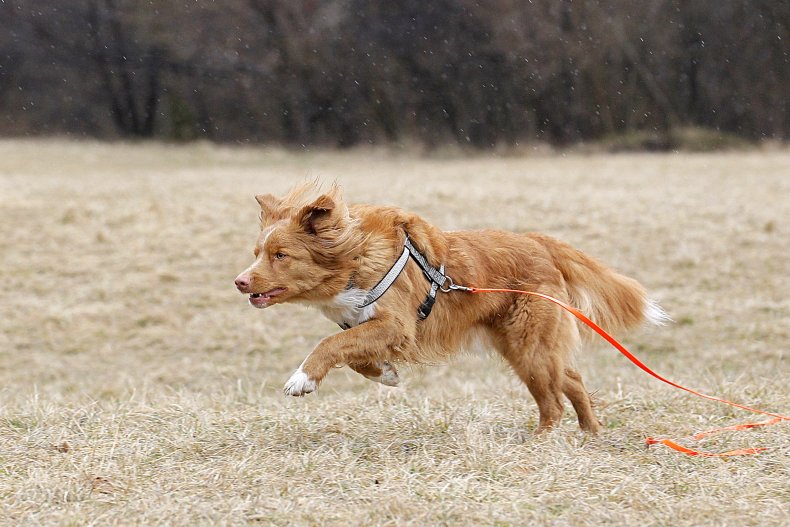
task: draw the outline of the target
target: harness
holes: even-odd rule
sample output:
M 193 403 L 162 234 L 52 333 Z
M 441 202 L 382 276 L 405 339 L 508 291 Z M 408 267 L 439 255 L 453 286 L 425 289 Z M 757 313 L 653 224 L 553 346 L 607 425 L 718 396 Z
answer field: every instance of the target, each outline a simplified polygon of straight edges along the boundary
M 369 290 L 363 302 L 357 305 L 357 309 L 362 309 L 372 304 L 384 295 L 405 268 L 410 258 L 415 261 L 430 284 L 430 289 L 425 299 L 417 310 L 418 320 L 424 320 L 429 316 L 435 302 L 437 293 L 440 289 L 444 290 L 444 286 L 448 281 L 452 286 L 452 280 L 444 272 L 445 268 L 443 263 L 437 269 L 431 265 L 426 258 L 412 243 L 408 235 L 405 236 L 403 251 L 400 256 L 379 282 Z M 341 328 L 349 330 L 348 324 L 340 324 Z

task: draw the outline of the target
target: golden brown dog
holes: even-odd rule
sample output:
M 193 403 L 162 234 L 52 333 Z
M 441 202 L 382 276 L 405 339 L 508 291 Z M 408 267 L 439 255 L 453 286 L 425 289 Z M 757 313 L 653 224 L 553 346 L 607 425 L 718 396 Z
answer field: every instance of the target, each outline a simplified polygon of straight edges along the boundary
M 463 348 L 475 334 L 486 334 L 495 348 L 508 362 L 536 399 L 540 414 L 538 431 L 556 425 L 563 413 L 563 394 L 572 402 L 582 429 L 594 433 L 601 428 L 579 373 L 570 366 L 569 358 L 590 331 L 580 328 L 572 316 L 546 300 L 515 294 L 474 295 L 458 291 L 440 292 L 452 282 L 480 287 L 524 289 L 547 294 L 572 304 L 611 333 L 647 322 L 662 323 L 667 317 L 638 282 L 617 273 L 560 241 L 536 233 L 518 234 L 493 230 L 444 232 L 412 213 L 393 207 L 344 204 L 337 187 L 320 196 L 315 184 L 304 184 L 280 199 L 268 194 L 255 197 L 261 208 L 261 231 L 255 247 L 255 262 L 237 277 L 236 286 L 258 309 L 285 302 L 302 302 L 319 308 L 323 314 L 346 329 L 321 341 L 286 383 L 284 393 L 300 397 L 315 390 L 334 365 L 346 365 L 368 378 L 394 387 L 399 381 L 393 362 L 435 362 Z M 373 299 L 370 292 L 396 264 L 405 265 L 383 294 Z M 435 303 L 430 310 L 430 292 L 435 293 Z M 433 270 L 424 270 L 419 258 Z

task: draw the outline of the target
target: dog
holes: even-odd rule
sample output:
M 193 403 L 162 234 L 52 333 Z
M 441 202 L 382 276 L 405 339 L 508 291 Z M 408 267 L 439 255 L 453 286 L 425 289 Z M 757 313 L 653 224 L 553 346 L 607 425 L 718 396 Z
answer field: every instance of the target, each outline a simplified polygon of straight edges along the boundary
M 393 206 L 346 205 L 337 185 L 323 194 L 315 182 L 299 185 L 281 199 L 269 194 L 258 195 L 261 230 L 254 248 L 255 261 L 235 279 L 236 286 L 256 309 L 296 301 L 315 307 L 344 330 L 321 340 L 283 387 L 286 395 L 302 396 L 315 391 L 332 367 L 344 364 L 369 379 L 390 386 L 398 385 L 397 363 L 434 363 L 455 353 L 479 335 L 485 336 L 532 393 L 539 409 L 538 432 L 552 428 L 563 416 L 563 395 L 571 401 L 582 430 L 595 433 L 602 428 L 580 374 L 571 365 L 571 356 L 593 333 L 567 313 L 544 299 L 512 293 L 471 294 L 454 289 L 455 284 L 534 291 L 558 298 L 579 309 L 611 334 L 645 323 L 663 324 L 669 318 L 637 281 L 616 272 L 565 243 L 539 233 L 515 233 L 493 230 L 444 232 L 414 213 Z

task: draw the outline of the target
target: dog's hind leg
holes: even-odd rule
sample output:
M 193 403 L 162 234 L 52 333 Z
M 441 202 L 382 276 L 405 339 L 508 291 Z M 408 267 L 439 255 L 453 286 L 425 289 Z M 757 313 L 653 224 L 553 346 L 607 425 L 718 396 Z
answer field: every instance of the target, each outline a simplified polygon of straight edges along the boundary
M 591 398 L 583 383 L 582 378 L 578 371 L 567 365 L 563 370 L 562 391 L 570 401 L 577 415 L 580 429 L 594 434 L 600 431 L 601 425 L 594 412 Z M 577 324 L 563 312 L 563 319 L 561 323 L 559 332 L 560 336 L 557 341 L 560 346 L 564 344 L 568 351 L 560 354 L 560 358 L 567 363 L 567 355 L 579 349 L 581 345 L 581 339 Z
M 399 385 L 399 377 L 396 369 L 393 365 L 386 361 L 365 363 L 354 363 L 347 365 L 353 370 L 370 380 L 384 385 L 394 387 Z
M 564 372 L 563 385 L 563 392 L 572 404 L 577 414 L 579 424 L 582 430 L 595 434 L 600 431 L 601 425 L 594 412 L 591 399 L 589 394 L 585 388 L 580 374 L 575 370 L 566 367 Z
M 525 360 L 511 356 L 505 356 L 520 379 L 524 382 L 535 399 L 539 409 L 539 423 L 537 431 L 542 432 L 553 428 L 561 419 L 564 411 L 563 407 L 561 386 L 562 376 L 559 366 L 547 354 L 545 349 L 535 348 L 524 351 Z
M 535 399 L 539 409 L 539 419 L 538 432 L 546 431 L 556 425 L 560 420 L 564 411 L 562 399 L 565 384 L 564 363 L 569 343 L 562 340 L 565 336 L 565 321 L 559 311 L 548 303 L 528 298 L 517 298 L 505 318 L 492 327 L 497 336 L 496 341 L 500 352 L 509 363 L 515 372 L 526 385 Z

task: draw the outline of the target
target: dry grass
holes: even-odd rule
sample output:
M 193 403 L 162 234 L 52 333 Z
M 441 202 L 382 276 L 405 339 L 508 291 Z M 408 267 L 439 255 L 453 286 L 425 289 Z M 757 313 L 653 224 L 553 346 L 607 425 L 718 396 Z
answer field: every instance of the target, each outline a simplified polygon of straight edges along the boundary
M 692 387 L 775 411 L 790 412 L 787 358 L 790 343 L 790 155 L 788 151 L 712 154 L 420 159 L 381 152 L 307 153 L 215 147 L 0 141 L 0 509 L 4 522 L 28 525 L 201 524 L 364 525 L 786 525 L 790 520 L 788 425 L 714 437 L 702 446 L 713 451 L 751 445 L 770 446 L 762 456 L 729 460 L 688 458 L 659 447 L 643 448 L 648 434 L 680 437 L 693 431 L 751 419 L 749 415 L 687 396 L 648 378 L 613 350 L 602 346 L 578 358 L 589 388 L 596 390 L 606 430 L 596 439 L 580 434 L 569 409 L 560 430 L 535 438 L 536 407 L 526 391 L 497 359 L 482 354 L 461 357 L 450 365 L 402 370 L 405 387 L 388 390 L 343 369 L 332 373 L 318 394 L 286 400 L 279 388 L 314 344 L 336 327 L 301 306 L 255 311 L 233 290 L 232 277 L 248 263 L 256 229 L 255 192 L 280 192 L 307 175 L 341 182 L 350 200 L 394 203 L 418 211 L 447 229 L 487 227 L 545 231 L 577 245 L 645 283 L 678 323 L 632 334 L 624 342 L 660 372 Z

